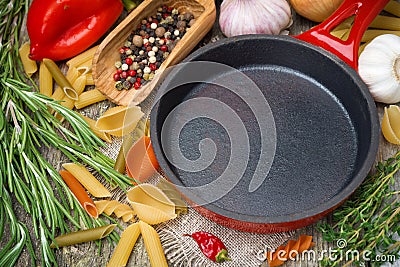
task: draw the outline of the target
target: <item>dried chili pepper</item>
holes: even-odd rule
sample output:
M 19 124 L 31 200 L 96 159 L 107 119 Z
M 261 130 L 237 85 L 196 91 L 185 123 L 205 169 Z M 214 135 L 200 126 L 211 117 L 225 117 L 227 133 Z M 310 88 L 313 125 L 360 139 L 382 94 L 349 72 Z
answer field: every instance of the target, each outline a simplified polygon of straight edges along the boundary
M 28 12 L 27 19 L 27 28 L 30 39 L 30 58 L 36 60 L 40 60 L 45 57 L 56 61 L 66 59 L 74 56 L 84 51 L 101 37 L 113 24 L 121 14 L 123 7 L 121 0 L 33 0 Z
M 219 263 L 224 261 L 231 260 L 227 255 L 227 250 L 225 246 L 221 240 L 217 237 L 209 233 L 203 231 L 199 231 L 192 234 L 186 234 L 183 236 L 191 236 L 197 243 L 201 250 L 204 255 L 213 261 Z

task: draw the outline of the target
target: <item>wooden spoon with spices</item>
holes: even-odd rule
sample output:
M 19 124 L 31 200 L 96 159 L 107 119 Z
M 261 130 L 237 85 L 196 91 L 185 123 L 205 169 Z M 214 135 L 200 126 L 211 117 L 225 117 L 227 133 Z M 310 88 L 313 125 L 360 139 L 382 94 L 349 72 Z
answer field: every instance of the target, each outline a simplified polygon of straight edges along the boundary
M 93 58 L 93 76 L 96 88 L 100 91 L 110 100 L 116 104 L 126 106 L 131 104 L 136 105 L 142 102 L 151 92 L 156 85 L 161 73 L 170 66 L 175 65 L 185 58 L 213 26 L 216 16 L 216 10 L 214 0 L 145 0 L 137 7 L 107 36 L 101 43 Z M 128 90 L 116 90 L 115 83 L 113 76 L 116 71 L 115 63 L 120 60 L 120 55 L 119 50 L 124 44 L 130 34 L 140 25 L 142 20 L 157 13 L 157 9 L 164 5 L 175 8 L 182 14 L 189 12 L 193 14 L 195 21 L 172 50 L 169 55 L 161 65 L 153 79 L 145 83 L 138 89 L 132 88 Z

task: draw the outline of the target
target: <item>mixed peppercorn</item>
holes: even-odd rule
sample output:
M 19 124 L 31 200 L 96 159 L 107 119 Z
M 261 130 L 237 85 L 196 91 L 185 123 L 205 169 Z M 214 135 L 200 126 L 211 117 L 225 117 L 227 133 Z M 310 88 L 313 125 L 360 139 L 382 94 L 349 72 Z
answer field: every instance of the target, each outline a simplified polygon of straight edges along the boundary
M 141 21 L 136 30 L 131 33 L 124 45 L 120 49 L 120 61 L 115 63 L 116 71 L 113 76 L 116 89 L 120 90 L 133 88 L 138 89 L 146 82 L 154 78 L 155 74 L 177 43 L 184 35 L 188 29 L 192 26 L 195 21 L 193 14 L 189 12 L 180 14 L 178 10 L 167 6 L 162 6 L 158 9 L 156 14 Z

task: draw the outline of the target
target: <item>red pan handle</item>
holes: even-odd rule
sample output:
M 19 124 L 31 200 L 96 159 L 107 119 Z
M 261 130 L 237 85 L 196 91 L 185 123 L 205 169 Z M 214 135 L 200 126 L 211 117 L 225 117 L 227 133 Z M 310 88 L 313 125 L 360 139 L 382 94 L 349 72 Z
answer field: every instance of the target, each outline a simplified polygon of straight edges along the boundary
M 344 0 L 340 7 L 325 21 L 309 30 L 295 37 L 312 44 L 324 48 L 324 49 L 333 53 L 339 57 L 349 65 L 356 70 L 358 66 L 358 51 L 360 42 L 363 35 L 366 30 L 375 17 L 377 16 L 389 1 L 390 0 Z M 330 32 L 337 26 L 346 19 L 353 15 L 355 15 L 354 23 L 349 35 L 348 39 L 344 41 L 331 35 Z

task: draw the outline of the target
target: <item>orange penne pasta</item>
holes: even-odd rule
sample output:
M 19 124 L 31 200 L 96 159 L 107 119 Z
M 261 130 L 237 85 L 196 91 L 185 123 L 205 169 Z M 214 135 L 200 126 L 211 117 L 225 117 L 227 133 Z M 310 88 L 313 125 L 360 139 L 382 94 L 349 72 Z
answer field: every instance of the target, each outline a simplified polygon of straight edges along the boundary
M 270 267 L 279 266 L 283 264 L 289 259 L 291 259 L 295 257 L 300 253 L 301 253 L 307 250 L 316 244 L 312 242 L 312 236 L 302 235 L 297 239 L 299 240 L 290 240 L 285 246 L 283 245 L 279 246 L 274 252 L 267 252 L 266 256 Z
M 86 211 L 86 212 L 94 218 L 98 218 L 98 213 L 97 208 L 92 199 L 89 197 L 87 193 L 83 187 L 75 177 L 69 172 L 65 170 L 60 170 L 59 173 L 69 188 L 81 205 Z

